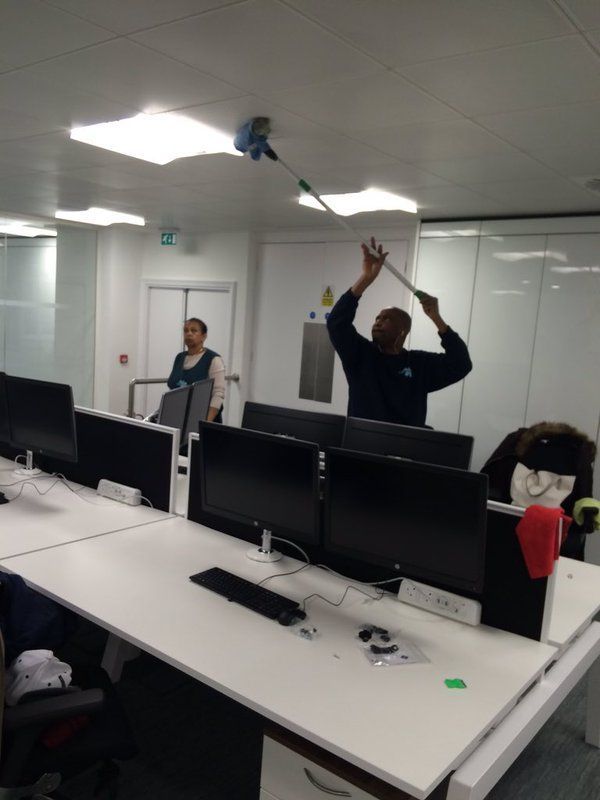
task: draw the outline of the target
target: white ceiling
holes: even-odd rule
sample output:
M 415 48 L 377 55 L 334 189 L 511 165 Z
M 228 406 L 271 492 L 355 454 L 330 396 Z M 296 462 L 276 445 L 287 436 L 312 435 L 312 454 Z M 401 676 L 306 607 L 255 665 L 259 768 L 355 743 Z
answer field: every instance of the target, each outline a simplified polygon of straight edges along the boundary
M 600 177 L 600 0 L 101 0 L 0 0 L 0 212 L 52 218 L 57 207 L 79 209 L 94 205 L 146 216 L 149 226 L 197 232 L 309 228 L 332 224 L 320 211 L 298 206 L 295 183 L 281 167 L 264 158 L 259 162 L 224 155 L 202 156 L 158 166 L 70 141 L 69 128 L 149 112 L 175 110 L 232 133 L 251 116 L 271 117 L 273 149 L 320 192 L 357 191 L 372 186 L 403 194 L 419 203 L 421 219 L 600 212 L 600 195 L 584 187 L 585 178 Z M 396 225 L 410 217 L 396 211 L 351 217 L 360 227 Z

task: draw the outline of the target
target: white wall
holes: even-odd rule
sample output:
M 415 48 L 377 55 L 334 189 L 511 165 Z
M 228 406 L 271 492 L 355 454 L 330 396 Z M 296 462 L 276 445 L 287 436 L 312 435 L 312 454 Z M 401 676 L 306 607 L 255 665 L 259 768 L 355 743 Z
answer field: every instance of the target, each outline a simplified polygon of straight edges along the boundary
M 306 410 L 346 414 L 348 396 L 347 383 L 339 359 L 334 362 L 333 390 L 331 404 L 298 398 L 304 323 L 324 323 L 330 307 L 321 305 L 321 297 L 325 286 L 332 289 L 335 301 L 348 289 L 360 274 L 362 258 L 359 244 L 355 242 L 322 241 L 270 242 L 260 246 L 254 325 L 250 400 Z M 361 299 L 356 317 L 356 329 L 368 336 L 375 315 L 381 308 L 392 305 L 406 308 L 410 307 L 410 292 L 385 269 Z M 406 234 L 411 239 L 401 239 L 388 230 L 384 248 L 390 252 L 390 261 L 401 271 L 406 270 L 413 230 Z
M 227 401 L 232 423 L 237 424 L 246 394 L 249 357 L 247 344 L 252 306 L 255 274 L 255 245 L 252 236 L 246 232 L 200 236 L 179 235 L 176 246 L 161 246 L 159 234 L 115 230 L 100 232 L 98 236 L 98 263 L 96 345 L 96 365 L 94 407 L 122 414 L 127 409 L 129 380 L 143 376 L 143 318 L 144 309 L 143 294 L 145 283 L 154 279 L 162 281 L 230 281 L 236 283 L 236 296 L 232 364 L 226 364 L 227 373 L 236 372 L 241 376 L 239 384 L 229 383 Z M 128 354 L 129 364 L 123 367 L 119 362 L 119 354 Z M 165 375 L 173 364 L 171 359 L 165 366 Z
M 179 235 L 177 246 L 161 246 L 159 234 L 147 234 L 144 238 L 141 273 L 142 280 L 203 281 L 227 281 L 236 283 L 236 292 L 234 316 L 234 331 L 231 363 L 226 363 L 226 374 L 237 373 L 240 377 L 239 383 L 228 382 L 226 399 L 230 424 L 238 424 L 241 417 L 241 410 L 247 395 L 249 379 L 249 344 L 248 333 L 251 323 L 255 274 L 255 244 L 252 236 L 247 231 L 207 236 L 191 236 Z M 140 375 L 143 354 L 139 353 L 138 370 Z M 165 365 L 165 375 L 169 371 L 172 362 Z M 211 347 L 209 330 L 206 346 Z
M 127 407 L 129 381 L 136 376 L 141 276 L 144 235 L 126 230 L 114 229 L 98 232 L 95 370 L 94 389 L 94 408 L 124 414 Z M 129 364 L 124 366 L 119 363 L 119 354 L 128 354 Z

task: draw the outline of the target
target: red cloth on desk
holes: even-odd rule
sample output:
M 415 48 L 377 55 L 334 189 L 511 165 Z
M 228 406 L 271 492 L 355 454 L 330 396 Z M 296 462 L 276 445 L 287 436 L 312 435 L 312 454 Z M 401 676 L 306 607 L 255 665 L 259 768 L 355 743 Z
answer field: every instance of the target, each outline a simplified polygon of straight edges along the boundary
M 516 531 L 530 577 L 535 578 L 545 577 L 552 573 L 554 566 L 554 561 L 558 558 L 561 546 L 568 532 L 572 519 L 565 515 L 562 508 L 549 508 L 537 505 L 532 505 L 527 508 L 523 517 L 516 527 Z M 558 531 L 561 518 L 562 522 L 562 536 L 559 541 Z

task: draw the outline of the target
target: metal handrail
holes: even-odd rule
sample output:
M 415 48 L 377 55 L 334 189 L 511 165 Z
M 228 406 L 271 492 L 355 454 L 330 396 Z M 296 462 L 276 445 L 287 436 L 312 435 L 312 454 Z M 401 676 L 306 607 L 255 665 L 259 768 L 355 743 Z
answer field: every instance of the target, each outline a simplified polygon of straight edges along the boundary
M 135 387 L 138 385 L 167 383 L 168 379 L 167 377 L 163 378 L 133 378 L 129 383 L 128 406 L 126 416 L 133 418 L 135 417 L 134 404 L 135 406 Z

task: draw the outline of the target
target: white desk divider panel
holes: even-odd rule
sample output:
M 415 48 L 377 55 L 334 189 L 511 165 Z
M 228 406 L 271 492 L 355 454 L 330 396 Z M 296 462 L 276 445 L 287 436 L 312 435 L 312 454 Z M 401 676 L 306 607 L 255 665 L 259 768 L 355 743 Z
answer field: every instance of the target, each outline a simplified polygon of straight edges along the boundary
M 42 465 L 46 472 L 60 472 L 69 479 L 95 489 L 100 479 L 105 478 L 126 485 L 141 489 L 142 493 L 155 507 L 172 513 L 175 508 L 180 433 L 176 429 L 101 411 L 76 407 L 75 412 L 79 461 L 73 464 L 57 459 L 43 459 Z

